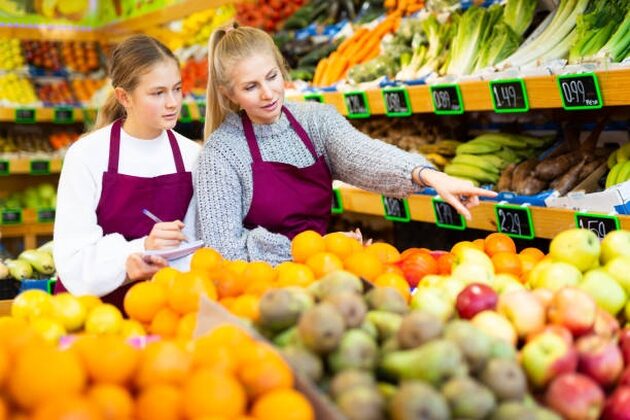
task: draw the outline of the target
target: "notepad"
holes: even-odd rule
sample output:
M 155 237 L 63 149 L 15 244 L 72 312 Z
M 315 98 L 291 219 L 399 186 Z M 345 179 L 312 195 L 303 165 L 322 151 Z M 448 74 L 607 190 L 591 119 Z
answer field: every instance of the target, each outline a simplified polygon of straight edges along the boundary
M 163 258 L 167 260 L 174 260 L 183 257 L 192 253 L 196 250 L 204 246 L 204 242 L 201 240 L 190 242 L 182 242 L 179 247 L 174 248 L 155 250 L 149 250 L 144 252 L 143 256 L 158 256 Z

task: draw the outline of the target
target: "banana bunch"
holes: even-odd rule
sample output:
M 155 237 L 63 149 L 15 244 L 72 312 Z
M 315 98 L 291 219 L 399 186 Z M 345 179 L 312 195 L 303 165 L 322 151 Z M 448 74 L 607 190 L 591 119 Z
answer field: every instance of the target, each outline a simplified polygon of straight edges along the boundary
M 52 240 L 36 249 L 26 250 L 21 253 L 17 259 L 6 259 L 4 263 L 0 263 L 0 279 L 10 277 L 12 277 L 17 280 L 22 280 L 28 278 L 32 278 L 35 273 L 47 277 L 52 276 L 55 272 L 55 267 L 52 252 Z
M 607 188 L 624 182 L 630 179 L 630 143 L 626 143 L 618 149 L 612 152 L 609 156 L 607 163 L 608 167 L 610 170 L 606 180 L 605 187 Z
M 440 140 L 434 143 L 426 144 L 422 144 L 417 147 L 418 151 L 422 153 L 426 159 L 435 165 L 438 169 L 442 169 L 450 163 L 452 157 L 455 156 L 457 148 L 464 143 L 454 140 L 443 139 L 445 140 Z
M 487 184 L 495 184 L 499 179 L 502 170 L 509 165 L 535 156 L 538 150 L 546 146 L 551 139 L 504 133 L 485 133 L 472 140 L 457 147 L 455 156 L 449 165 L 445 166 L 444 170 L 447 174 L 472 181 L 474 185 Z

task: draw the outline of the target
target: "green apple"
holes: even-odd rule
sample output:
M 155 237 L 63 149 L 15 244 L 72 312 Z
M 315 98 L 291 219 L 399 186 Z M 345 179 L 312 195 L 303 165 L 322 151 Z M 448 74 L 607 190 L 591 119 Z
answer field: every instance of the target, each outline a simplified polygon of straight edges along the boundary
M 535 287 L 532 285 L 537 284 L 540 273 L 542 272 L 544 268 L 553 262 L 553 260 L 550 256 L 546 256 L 535 265 L 532 270 L 528 273 L 527 278 L 527 283 L 531 288 Z
M 453 250 L 454 259 L 453 262 L 453 268 L 463 264 L 472 263 L 486 267 L 489 272 L 494 273 L 494 266 L 491 259 L 486 253 L 475 247 L 458 247 Z
M 601 242 L 601 254 L 600 259 L 602 264 L 606 264 L 615 257 L 623 255 L 630 256 L 630 231 L 626 230 L 619 230 L 608 233 Z
M 529 284 L 534 288 L 545 288 L 554 291 L 566 286 L 576 286 L 582 281 L 582 272 L 573 265 L 565 262 L 555 261 L 544 265 L 538 273 L 535 279 Z
M 445 293 L 436 287 L 425 287 L 423 288 L 417 288 L 413 294 L 410 304 L 410 308 L 413 310 L 422 310 L 432 314 L 441 320 L 446 321 L 452 317 L 455 312 L 455 304 Z
M 476 283 L 481 283 L 492 287 L 494 282 L 494 269 L 490 270 L 486 265 L 474 262 L 465 262 L 453 267 L 451 275 L 453 277 L 462 280 L 467 284 Z
M 517 341 L 517 335 L 515 329 L 506 317 L 492 310 L 485 310 L 478 313 L 469 321 L 475 326 L 490 336 L 504 340 L 513 346 L 515 346 Z
M 610 260 L 604 265 L 604 269 L 624 288 L 626 292 L 630 294 L 630 255 L 622 255 L 614 258 Z
M 419 282 L 417 286 L 418 288 L 433 287 L 437 286 L 443 282 L 446 277 L 446 276 L 434 274 L 428 274 L 423 277 Z
M 517 278 L 510 274 L 504 273 L 499 273 L 494 276 L 494 287 L 495 291 L 499 294 L 507 293 L 512 291 L 521 290 L 525 290 L 525 287 Z
M 467 286 L 467 283 L 460 279 L 450 276 L 444 279 L 437 287 L 447 296 L 448 296 L 451 301 L 455 302 L 457 297 L 462 290 Z
M 521 363 L 530 381 L 535 387 L 540 388 L 544 387 L 552 378 L 562 373 L 575 371 L 578 360 L 577 353 L 574 347 L 558 334 L 551 332 L 544 332 L 537 335 L 527 342 L 523 348 L 521 354 Z
M 591 230 L 574 228 L 561 232 L 552 239 L 550 246 L 550 254 L 554 260 L 566 262 L 575 266 L 582 272 L 589 270 L 600 257 L 600 243 L 598 237 Z
M 598 306 L 604 309 L 614 316 L 623 308 L 627 301 L 627 294 L 623 288 L 606 270 L 599 268 L 587 272 L 578 287 L 588 293 L 594 299 Z

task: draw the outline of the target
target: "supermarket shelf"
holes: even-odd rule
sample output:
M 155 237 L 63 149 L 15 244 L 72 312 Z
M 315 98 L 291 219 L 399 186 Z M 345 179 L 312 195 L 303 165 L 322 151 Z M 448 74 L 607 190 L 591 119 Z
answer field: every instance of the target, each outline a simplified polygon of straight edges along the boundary
M 11 38 L 46 41 L 44 40 L 69 41 L 98 41 L 102 39 L 104 35 L 91 29 L 79 28 L 67 28 L 46 27 L 44 26 L 35 28 L 15 27 L 0 27 L 0 38 Z
M 562 108 L 562 102 L 557 82 L 557 75 L 529 77 L 523 79 L 529 100 L 530 110 L 557 108 Z M 625 69 L 594 72 L 597 76 L 602 95 L 604 106 L 617 106 L 630 105 L 630 97 L 627 93 L 630 89 L 630 69 Z M 493 107 L 490 88 L 488 81 L 472 81 L 459 83 L 465 111 L 492 111 Z M 428 85 L 407 86 L 411 106 L 413 113 L 433 113 L 434 109 Z M 385 115 L 385 108 L 381 89 L 365 90 L 372 115 Z M 322 94 L 324 102 L 335 106 L 341 114 L 348 115 L 342 92 L 327 92 Z M 302 95 L 290 99 L 301 101 L 305 99 Z
M 18 175 L 33 174 L 34 172 L 39 175 L 47 173 L 38 172 L 39 165 L 42 165 L 43 162 L 48 162 L 48 173 L 53 174 L 60 173 L 62 165 L 62 159 L 52 159 L 38 158 L 36 159 L 13 159 L 8 161 L 8 175 Z M 4 169 L 4 162 L 0 157 L 0 162 L 3 162 L 1 169 Z
M 96 115 L 96 109 L 91 109 L 79 107 L 68 107 L 64 106 L 56 107 L 32 107 L 27 106 L 19 108 L 12 108 L 4 107 L 0 108 L 0 122 L 20 122 L 20 118 L 17 114 L 26 112 L 25 113 L 29 114 L 33 112 L 32 119 L 31 115 L 27 115 L 27 118 L 21 122 L 26 123 L 57 122 L 61 124 L 65 124 L 77 122 L 81 122 L 94 119 Z M 57 110 L 65 110 L 70 108 L 72 111 L 72 119 L 70 120 L 65 119 L 60 122 L 56 121 L 56 116 Z
M 252 0 L 185 0 L 174 4 L 156 11 L 123 21 L 110 24 L 103 26 L 98 30 L 109 37 L 116 34 L 137 32 L 149 27 L 157 26 L 165 23 L 184 18 L 193 13 L 200 11 L 218 7 L 228 4 L 234 4 Z
M 52 236 L 54 223 L 42 223 L 30 222 L 17 225 L 0 225 L 0 230 L 3 238 L 23 238 L 23 243 L 24 249 L 32 249 L 37 248 L 37 236 Z
M 575 227 L 574 211 L 554 208 L 531 207 L 532 221 L 535 233 L 535 237 L 551 239 L 561 231 Z M 340 192 L 344 211 L 380 216 L 384 215 L 383 203 L 380 195 L 355 188 L 341 187 Z M 466 223 L 468 228 L 492 231 L 497 231 L 497 227 L 494 207 L 496 203 L 486 201 L 471 210 L 472 220 Z M 435 217 L 431 203 L 432 197 L 425 195 L 413 195 L 408 198 L 409 209 L 411 220 L 431 223 L 435 223 Z M 618 216 L 620 223 L 620 228 L 630 230 L 630 216 Z

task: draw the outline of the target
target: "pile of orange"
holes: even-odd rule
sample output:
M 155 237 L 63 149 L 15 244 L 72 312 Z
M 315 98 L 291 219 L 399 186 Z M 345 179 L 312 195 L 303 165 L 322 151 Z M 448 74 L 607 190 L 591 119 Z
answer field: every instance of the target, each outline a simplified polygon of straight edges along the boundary
M 217 418 L 270 420 L 280 418 L 300 420 L 313 420 L 314 414 L 310 402 L 300 393 L 293 389 L 294 380 L 292 372 L 284 360 L 272 349 L 251 339 L 245 332 L 233 326 L 222 326 L 194 341 L 184 344 L 180 341 L 162 340 L 150 343 L 143 349 L 134 348 L 122 338 L 114 335 L 102 336 L 79 335 L 69 348 L 64 350 L 45 341 L 22 320 L 8 317 L 0 319 L 0 420 L 11 418 L 30 418 L 37 420 L 69 418 L 94 419 L 186 419 Z

